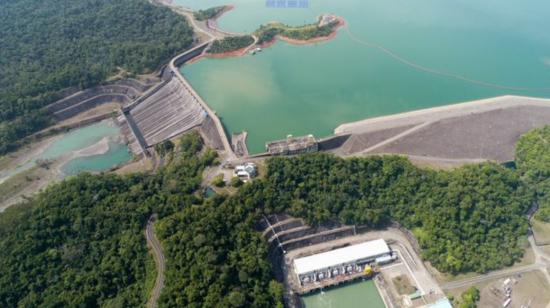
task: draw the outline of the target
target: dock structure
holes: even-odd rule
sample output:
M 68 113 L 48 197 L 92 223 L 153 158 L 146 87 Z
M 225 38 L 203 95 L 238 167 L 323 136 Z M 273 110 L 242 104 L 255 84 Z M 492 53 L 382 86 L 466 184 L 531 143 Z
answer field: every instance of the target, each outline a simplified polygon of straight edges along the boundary
M 266 144 L 266 148 L 267 152 L 271 155 L 293 155 L 306 153 L 317 152 L 319 148 L 318 142 L 313 135 L 307 135 L 309 136 L 295 137 L 289 136 L 287 139 L 270 142 Z

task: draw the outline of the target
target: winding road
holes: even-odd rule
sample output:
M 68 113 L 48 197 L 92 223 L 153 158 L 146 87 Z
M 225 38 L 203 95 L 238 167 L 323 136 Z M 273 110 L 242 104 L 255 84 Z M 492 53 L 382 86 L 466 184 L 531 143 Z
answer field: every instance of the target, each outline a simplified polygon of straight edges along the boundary
M 146 235 L 147 245 L 151 248 L 155 261 L 157 269 L 157 275 L 154 287 L 151 293 L 147 306 L 149 308 L 157 308 L 157 302 L 160 296 L 161 291 L 164 286 L 165 257 L 164 257 L 161 246 L 159 242 L 154 233 L 153 225 L 157 217 L 157 214 L 152 215 L 147 224 L 146 231 L 145 230 Z

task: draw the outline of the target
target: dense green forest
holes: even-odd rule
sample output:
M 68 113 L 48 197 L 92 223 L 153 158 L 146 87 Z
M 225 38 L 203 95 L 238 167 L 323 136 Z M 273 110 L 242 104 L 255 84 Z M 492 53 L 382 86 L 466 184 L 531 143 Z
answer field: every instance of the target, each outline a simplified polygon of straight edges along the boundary
M 83 306 L 91 307 L 110 304 L 114 307 L 138 306 L 146 301 L 144 287 L 147 252 L 142 230 L 151 209 L 147 201 L 147 191 L 142 177 L 136 176 L 123 179 L 112 175 L 93 176 L 85 174 L 51 187 L 28 203 L 9 210 L 0 216 L 0 267 L 2 271 L 0 278 L 0 307 Z
M 15 0 L 0 2 L 0 155 L 14 149 L 18 140 L 51 124 L 48 115 L 37 112 L 40 108 L 59 98 L 57 94 L 59 90 L 72 87 L 85 88 L 101 83 L 121 69 L 135 73 L 151 72 L 177 52 L 189 47 L 193 41 L 193 30 L 182 17 L 163 7 L 155 6 L 144 0 L 90 0 L 72 1 L 50 0 Z
M 520 258 L 523 254 L 519 239 L 527 233 L 527 223 L 523 215 L 530 206 L 532 199 L 517 175 L 512 171 L 491 163 L 468 166 L 451 171 L 433 171 L 417 168 L 403 158 L 388 156 L 345 160 L 326 154 L 300 156 L 294 159 L 276 158 L 270 160 L 267 173 L 266 198 L 270 199 L 268 210 L 275 212 L 286 211 L 295 216 L 305 218 L 309 223 L 319 224 L 333 219 L 343 223 L 367 225 L 374 228 L 385 226 L 393 219 L 415 232 L 423 249 L 423 256 L 441 271 L 455 273 L 471 271 L 483 272 L 509 265 Z
M 170 163 L 155 174 L 140 174 L 128 176 L 82 174 L 51 187 L 26 202 L 0 214 L 0 266 L 4 272 L 0 279 L 0 306 L 143 306 L 147 299 L 149 284 L 153 275 L 143 232 L 148 218 L 155 212 L 160 216 L 155 228 L 166 255 L 166 281 L 159 303 L 161 307 L 281 307 L 282 285 L 274 281 L 267 255 L 267 243 L 253 227 L 263 214 L 286 212 L 316 225 L 334 221 L 380 228 L 395 220 L 413 231 L 420 243 L 423 257 L 441 271 L 455 273 L 472 271 L 483 272 L 512 264 L 522 256 L 527 223 L 524 215 L 534 200 L 534 195 L 522 179 L 539 183 L 539 156 L 546 153 L 545 129 L 526 134 L 518 148 L 518 172 L 490 163 L 471 165 L 449 171 L 435 171 L 416 167 L 404 158 L 393 156 L 344 159 L 320 153 L 288 158 L 277 157 L 267 160 L 265 177 L 240 187 L 236 194 L 204 198 L 199 191 L 203 169 L 218 163 L 216 151 L 205 149 L 198 134 L 186 135 L 178 144 L 162 147 L 163 154 Z M 461 302 L 474 306 L 477 296 L 473 293 L 463 297 Z M 542 147 L 529 147 L 528 142 L 542 142 Z
M 200 10 L 193 13 L 195 19 L 199 21 L 203 21 L 217 17 L 219 14 L 223 12 L 226 8 L 225 6 L 219 6 L 215 7 L 209 8 L 205 10 Z
M 545 126 L 544 128 L 536 129 L 529 132 L 520 139 L 516 147 L 516 163 L 519 171 L 531 188 L 535 190 L 539 207 L 540 207 L 536 214 L 536 218 L 546 222 L 550 222 L 550 126 Z
M 333 22 L 323 26 L 319 26 L 316 24 L 312 24 L 303 26 L 295 27 L 288 26 L 280 23 L 273 23 L 261 26 L 255 33 L 258 38 L 258 44 L 261 44 L 272 41 L 278 35 L 292 39 L 301 40 L 307 40 L 315 38 L 324 37 L 329 36 L 334 30 L 334 29 L 338 24 L 338 22 Z
M 216 161 L 216 152 L 202 149 L 200 137 L 195 133 L 182 139 L 177 150 L 169 154 L 172 158 L 171 164 L 154 175 L 136 175 L 123 177 L 105 174 L 99 175 L 82 174 L 51 187 L 28 202 L 9 209 L 0 215 L 0 307 L 28 306 L 138 307 L 146 304 L 148 293 L 145 287 L 157 273 L 147 271 L 153 258 L 147 254 L 144 232 L 145 225 L 152 213 L 159 213 L 158 232 L 168 259 L 166 271 L 166 287 L 163 292 L 160 307 L 202 306 L 211 307 L 245 306 L 250 307 L 273 307 L 281 305 L 282 286 L 271 279 L 271 269 L 266 260 L 267 245 L 251 227 L 255 213 L 255 208 L 220 197 L 206 202 L 196 191 L 200 185 L 202 170 Z
M 209 53 L 214 54 L 235 51 L 246 47 L 251 45 L 254 41 L 253 37 L 249 35 L 244 35 L 242 36 L 227 37 L 222 39 L 218 39 L 213 42 L 211 46 L 208 50 Z

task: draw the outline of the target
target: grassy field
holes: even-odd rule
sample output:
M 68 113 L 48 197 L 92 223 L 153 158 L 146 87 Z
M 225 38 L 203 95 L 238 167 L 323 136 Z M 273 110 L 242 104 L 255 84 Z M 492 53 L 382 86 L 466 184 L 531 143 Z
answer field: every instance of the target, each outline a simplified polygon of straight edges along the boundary
M 0 185 L 0 204 L 7 200 L 13 196 L 20 193 L 28 187 L 35 182 L 39 181 L 47 175 L 47 171 L 42 168 L 38 167 L 34 167 L 22 172 L 11 177 L 1 184 Z
M 533 228 L 534 233 L 536 238 L 539 243 L 549 243 L 550 245 L 550 223 L 546 223 L 538 220 L 537 219 L 533 219 L 531 223 Z

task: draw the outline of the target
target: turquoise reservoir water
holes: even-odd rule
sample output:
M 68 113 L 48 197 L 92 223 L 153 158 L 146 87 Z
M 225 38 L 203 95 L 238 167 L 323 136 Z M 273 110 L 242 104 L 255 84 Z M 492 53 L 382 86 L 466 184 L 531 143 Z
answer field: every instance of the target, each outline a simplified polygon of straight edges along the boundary
M 386 308 L 372 280 L 350 284 L 319 293 L 302 297 L 303 302 L 306 308 L 355 308 L 359 307 L 370 308 Z
M 310 0 L 308 9 L 278 9 L 266 7 L 266 1 L 232 0 L 236 8 L 219 19 L 220 27 L 229 31 L 250 32 L 267 21 L 280 21 L 293 25 L 310 23 L 321 13 L 334 13 L 346 19 L 349 31 L 341 29 L 336 39 L 329 42 L 306 46 L 296 46 L 281 42 L 255 56 L 224 59 L 207 59 L 182 68 L 183 73 L 206 101 L 221 117 L 229 132 L 247 130 L 249 151 L 253 153 L 263 151 L 265 141 L 282 138 L 288 134 L 301 135 L 312 133 L 319 137 L 331 134 L 339 124 L 371 117 L 507 94 L 550 97 L 550 1 L 544 0 L 474 0 L 452 1 L 428 0 Z M 203 8 L 228 3 L 220 0 L 175 0 L 180 4 L 193 8 Z
M 92 125 L 77 129 L 71 131 L 58 140 L 53 143 L 40 155 L 39 159 L 52 159 L 74 151 L 80 150 L 95 144 L 105 137 L 115 137 L 120 134 L 119 129 L 111 123 L 104 121 Z
M 53 160 L 58 159 L 66 155 L 72 155 L 72 153 L 86 148 L 96 144 L 105 138 L 116 140 L 120 135 L 119 129 L 110 121 L 103 121 L 98 123 L 71 131 L 50 144 L 44 151 L 33 157 L 21 165 L 12 169 L 0 171 L 0 182 L 16 174 L 29 169 L 36 165 L 36 160 Z M 66 175 L 73 175 L 82 171 L 100 171 L 108 169 L 131 160 L 132 156 L 125 144 L 109 141 L 109 148 L 107 152 L 103 154 L 77 157 L 70 160 L 61 167 L 61 171 Z
M 125 144 L 109 143 L 109 149 L 105 154 L 82 157 L 75 158 L 63 165 L 62 172 L 67 175 L 74 175 L 84 171 L 101 171 L 106 170 L 129 161 L 132 157 L 129 152 L 127 147 Z

